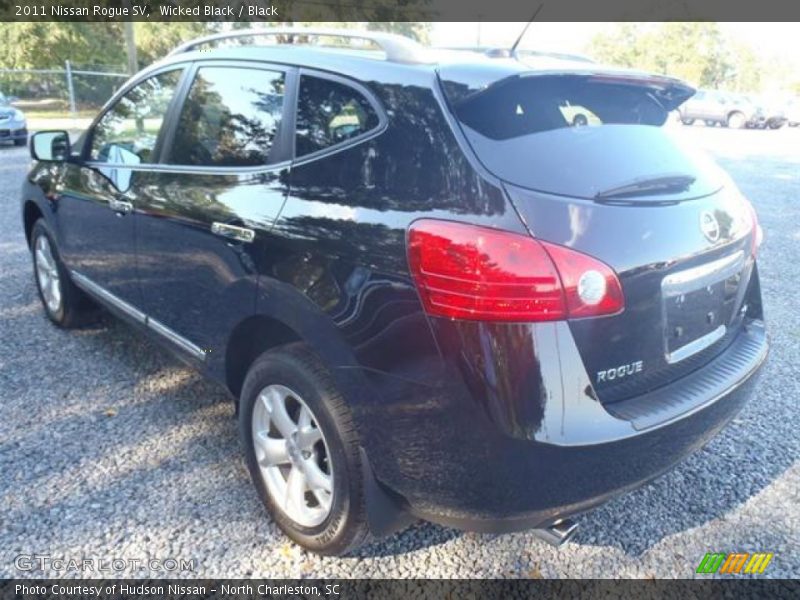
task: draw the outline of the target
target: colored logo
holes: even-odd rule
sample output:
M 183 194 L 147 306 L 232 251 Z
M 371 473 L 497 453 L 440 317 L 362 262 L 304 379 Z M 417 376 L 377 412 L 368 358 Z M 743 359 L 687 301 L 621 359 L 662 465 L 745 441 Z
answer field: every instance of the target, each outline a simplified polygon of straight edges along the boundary
M 773 557 L 773 553 L 731 553 L 727 554 L 721 553 L 706 553 L 695 573 L 708 574 L 718 573 L 723 574 L 743 573 L 748 574 L 752 573 L 757 574 L 763 573 Z

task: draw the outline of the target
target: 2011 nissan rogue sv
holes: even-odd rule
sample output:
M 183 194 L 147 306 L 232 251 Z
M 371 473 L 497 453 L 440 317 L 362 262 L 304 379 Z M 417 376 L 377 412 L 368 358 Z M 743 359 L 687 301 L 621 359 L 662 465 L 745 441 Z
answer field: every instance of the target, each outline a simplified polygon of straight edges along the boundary
M 571 517 L 654 478 L 713 437 L 742 408 L 767 350 L 756 257 L 761 235 L 755 212 L 727 175 L 680 142 L 680 132 L 661 125 L 695 90 L 673 78 L 541 57 L 525 61 L 512 53 L 440 52 L 388 34 L 278 30 L 226 33 L 190 42 L 127 82 L 73 146 L 65 132 L 38 132 L 30 144 L 35 163 L 24 186 L 22 208 L 39 293 L 48 318 L 62 327 L 77 326 L 96 302 L 161 341 L 178 356 L 227 387 L 237 401 L 243 447 L 255 487 L 275 522 L 294 540 L 317 553 L 340 554 L 417 518 L 470 530 L 499 532 L 530 528 L 555 543 L 575 531 Z M 327 35 L 363 39 L 354 47 L 320 48 Z

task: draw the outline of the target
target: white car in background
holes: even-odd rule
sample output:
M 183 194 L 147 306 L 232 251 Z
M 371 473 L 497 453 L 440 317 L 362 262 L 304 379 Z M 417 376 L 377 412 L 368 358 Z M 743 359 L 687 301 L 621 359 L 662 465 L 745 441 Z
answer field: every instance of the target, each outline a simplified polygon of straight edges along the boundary
M 786 111 L 785 113 L 789 127 L 796 127 L 800 125 L 800 98 L 796 98 L 789 101 L 786 106 Z
M 14 145 L 19 146 L 27 146 L 28 138 L 27 122 L 24 113 L 11 105 L 10 101 L 4 94 L 0 93 L 0 141 L 13 141 Z

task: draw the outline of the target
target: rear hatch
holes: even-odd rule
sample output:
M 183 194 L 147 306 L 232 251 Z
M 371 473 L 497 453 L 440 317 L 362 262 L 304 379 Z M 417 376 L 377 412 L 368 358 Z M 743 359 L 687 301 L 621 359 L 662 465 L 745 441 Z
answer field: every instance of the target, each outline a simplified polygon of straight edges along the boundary
M 512 75 L 472 93 L 452 94 L 452 90 L 464 88 L 442 79 L 451 108 L 475 154 L 487 169 L 501 179 L 512 202 L 535 238 L 563 245 L 600 259 L 616 271 L 624 288 L 625 308 L 620 315 L 570 321 L 570 327 L 601 402 L 614 402 L 657 388 L 703 365 L 724 349 L 743 322 L 743 298 L 753 266 L 751 247 L 754 230 L 751 209 L 728 178 L 711 161 L 682 142 L 679 130 L 663 126 L 669 114 L 694 91 L 675 79 L 622 72 L 534 72 Z

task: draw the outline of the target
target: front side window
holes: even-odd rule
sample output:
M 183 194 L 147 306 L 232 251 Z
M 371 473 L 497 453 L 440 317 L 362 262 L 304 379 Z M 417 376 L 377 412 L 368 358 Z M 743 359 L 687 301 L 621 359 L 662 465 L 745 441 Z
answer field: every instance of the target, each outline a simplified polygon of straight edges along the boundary
M 305 75 L 300 78 L 296 127 L 296 156 L 302 156 L 319 151 L 364 134 L 378 127 L 380 120 L 375 110 L 370 103 L 360 92 L 349 86 L 335 81 Z
M 179 82 L 182 70 L 173 70 L 156 75 L 145 80 L 129 91 L 103 116 L 94 129 L 90 154 L 90 160 L 106 163 L 132 165 L 152 162 L 154 148 L 166 114 Z
M 202 67 L 198 72 L 182 109 L 172 148 L 170 163 L 184 165 L 233 167 L 263 165 L 270 162 L 270 154 L 275 144 L 282 116 L 284 97 L 284 73 L 259 69 L 226 67 Z

